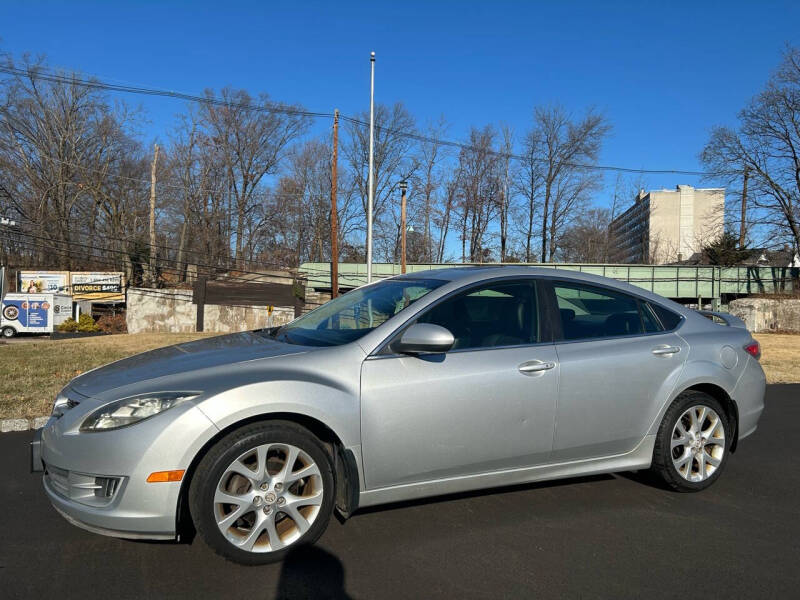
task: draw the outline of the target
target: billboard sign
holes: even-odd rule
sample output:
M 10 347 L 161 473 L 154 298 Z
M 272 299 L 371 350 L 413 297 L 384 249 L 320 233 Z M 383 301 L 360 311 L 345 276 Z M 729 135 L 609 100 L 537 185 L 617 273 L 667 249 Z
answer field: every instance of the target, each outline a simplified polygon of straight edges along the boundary
M 119 272 L 72 272 L 71 277 L 71 289 L 74 300 L 87 300 L 112 302 L 117 301 L 124 301 L 124 292 L 123 273 Z
M 69 293 L 69 272 L 63 271 L 20 271 L 18 274 L 18 291 L 21 293 Z

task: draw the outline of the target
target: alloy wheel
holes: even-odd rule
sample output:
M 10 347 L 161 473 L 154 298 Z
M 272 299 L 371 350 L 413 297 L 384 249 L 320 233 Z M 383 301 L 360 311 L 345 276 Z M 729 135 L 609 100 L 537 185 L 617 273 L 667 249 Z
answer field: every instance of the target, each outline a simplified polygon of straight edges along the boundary
M 710 478 L 721 464 L 725 451 L 725 431 L 722 421 L 716 411 L 705 405 L 696 405 L 687 409 L 678 419 L 673 429 L 670 448 L 673 465 L 681 477 L 689 482 L 698 483 Z
M 306 533 L 319 515 L 324 493 L 320 469 L 308 453 L 293 445 L 282 443 L 273 443 L 258 446 L 242 454 L 227 467 L 216 486 L 213 504 L 215 522 L 223 536 L 235 547 L 248 552 L 273 552 L 294 543 Z

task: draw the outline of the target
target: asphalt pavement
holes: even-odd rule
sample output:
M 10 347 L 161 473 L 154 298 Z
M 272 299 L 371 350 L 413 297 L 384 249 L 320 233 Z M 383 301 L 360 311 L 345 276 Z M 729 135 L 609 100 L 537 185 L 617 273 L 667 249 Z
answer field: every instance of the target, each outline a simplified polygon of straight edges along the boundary
M 697 598 L 736 598 L 797 597 L 800 581 L 800 385 L 768 387 L 766 410 L 757 431 L 740 444 L 717 484 L 699 494 L 680 494 L 664 490 L 642 473 L 572 479 L 376 508 L 357 514 L 343 525 L 334 519 L 317 546 L 295 552 L 282 564 L 246 568 L 227 562 L 207 549 L 199 538 L 188 544 L 132 542 L 93 535 L 68 524 L 50 507 L 41 488 L 41 476 L 28 473 L 28 444 L 33 432 L 0 434 L 0 598 L 196 598 L 359 598 Z

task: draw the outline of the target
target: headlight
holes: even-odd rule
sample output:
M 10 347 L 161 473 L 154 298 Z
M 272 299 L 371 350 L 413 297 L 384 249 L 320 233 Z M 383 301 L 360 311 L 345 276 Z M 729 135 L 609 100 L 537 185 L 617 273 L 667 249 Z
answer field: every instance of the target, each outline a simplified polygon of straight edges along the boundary
M 54 403 L 52 411 L 52 416 L 58 418 L 62 417 L 65 412 L 73 408 L 79 404 L 79 402 L 71 399 L 63 395 L 59 394 Z
M 136 423 L 160 413 L 181 403 L 197 397 L 198 393 L 188 392 L 166 392 L 162 393 L 145 394 L 128 398 L 107 404 L 90 415 L 83 423 L 80 428 L 81 431 L 102 431 L 120 428 Z

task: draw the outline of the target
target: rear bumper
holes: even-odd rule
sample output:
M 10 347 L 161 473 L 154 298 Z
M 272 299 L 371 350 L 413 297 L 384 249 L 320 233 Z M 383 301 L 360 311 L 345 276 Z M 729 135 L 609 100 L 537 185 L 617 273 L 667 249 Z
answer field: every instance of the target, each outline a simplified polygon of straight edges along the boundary
M 736 402 L 739 414 L 739 430 L 738 439 L 743 439 L 754 432 L 765 406 L 764 400 L 766 387 L 766 378 L 763 370 L 759 362 L 753 358 L 748 357 L 747 365 L 734 390 L 732 396 Z

